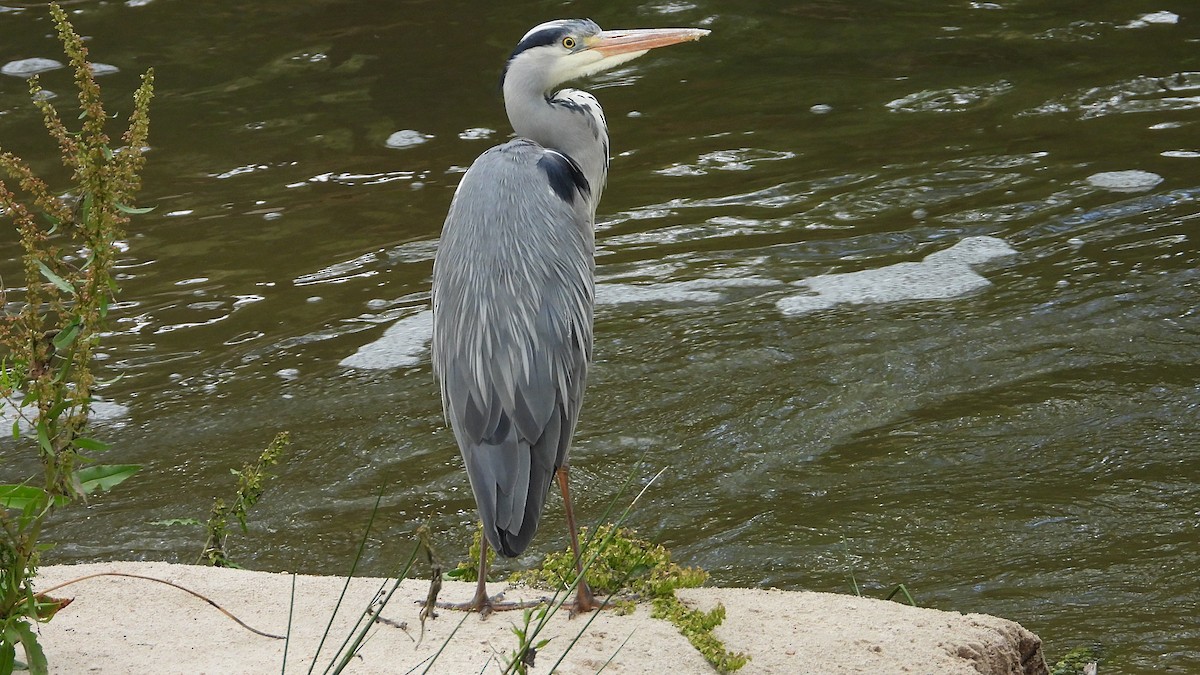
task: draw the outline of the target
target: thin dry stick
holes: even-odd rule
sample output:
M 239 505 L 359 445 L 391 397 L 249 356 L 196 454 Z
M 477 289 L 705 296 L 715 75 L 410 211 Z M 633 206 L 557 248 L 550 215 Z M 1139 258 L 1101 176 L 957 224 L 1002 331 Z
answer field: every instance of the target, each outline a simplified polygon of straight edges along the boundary
M 170 586 L 190 594 L 204 601 L 244 628 L 258 635 L 273 639 L 284 640 L 285 636 L 275 635 L 258 630 L 250 626 L 212 600 L 197 592 L 169 581 L 148 576 L 129 573 L 115 572 L 100 572 L 67 581 L 40 592 L 40 594 L 45 595 L 66 586 L 97 577 L 106 576 L 113 576 L 126 577 L 156 582 Z

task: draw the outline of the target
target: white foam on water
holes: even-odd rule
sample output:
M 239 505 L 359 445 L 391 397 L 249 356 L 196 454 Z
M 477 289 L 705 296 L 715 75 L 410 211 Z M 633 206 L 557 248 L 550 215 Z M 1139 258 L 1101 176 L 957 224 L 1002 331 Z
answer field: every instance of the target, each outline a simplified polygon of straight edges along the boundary
M 385 142 L 385 147 L 396 149 L 401 149 L 411 147 L 422 144 L 434 137 L 432 134 L 427 134 L 414 130 L 400 130 L 390 135 Z
M 93 398 L 90 417 L 92 421 L 105 422 L 114 422 L 126 418 L 129 412 L 128 406 L 101 399 Z M 18 423 L 22 432 L 30 431 L 31 427 L 25 418 L 19 415 L 12 402 L 0 398 L 0 429 L 6 433 L 10 431 L 14 422 Z M 27 409 L 26 414 L 32 414 Z
M 921 262 L 907 262 L 857 272 L 821 275 L 796 282 L 806 293 L 785 297 L 776 302 L 778 309 L 786 316 L 794 316 L 833 307 L 840 304 L 865 304 L 954 298 L 976 292 L 990 286 L 990 282 L 973 270 L 971 266 L 1017 253 L 1008 243 L 995 237 L 978 236 L 965 238 L 950 248 L 930 254 Z
M 732 288 L 763 287 L 779 285 L 778 281 L 756 277 L 740 277 L 714 279 L 702 278 L 693 280 L 639 284 L 615 282 L 597 283 L 595 301 L 597 305 L 613 305 L 652 302 L 692 302 L 709 303 L 722 301 L 724 297 L 720 290 Z
M 702 290 L 691 288 L 684 282 L 668 282 L 649 285 L 643 285 L 620 283 L 597 284 L 595 301 L 597 305 L 612 305 L 647 302 L 714 302 L 720 300 L 720 294 L 710 290 Z
M 23 78 L 27 78 L 33 75 L 63 67 L 62 63 L 55 60 L 37 57 L 10 61 L 0 68 L 0 73 L 11 76 Z
M 1163 25 L 1173 25 L 1179 23 L 1180 16 L 1170 11 L 1156 11 L 1158 12 L 1147 13 L 1140 16 L 1136 19 L 1120 27 L 1123 28 L 1144 28 L 1154 24 Z
M 428 345 L 432 338 L 432 310 L 423 310 L 399 320 L 389 327 L 380 338 L 359 348 L 355 353 L 341 360 L 339 364 L 346 367 L 364 370 L 381 370 L 419 365 L 428 353 Z
M 1126 170 L 1093 174 L 1087 178 L 1087 182 L 1092 186 L 1116 192 L 1138 192 L 1151 189 L 1163 181 L 1163 177 L 1154 173 L 1137 170 Z

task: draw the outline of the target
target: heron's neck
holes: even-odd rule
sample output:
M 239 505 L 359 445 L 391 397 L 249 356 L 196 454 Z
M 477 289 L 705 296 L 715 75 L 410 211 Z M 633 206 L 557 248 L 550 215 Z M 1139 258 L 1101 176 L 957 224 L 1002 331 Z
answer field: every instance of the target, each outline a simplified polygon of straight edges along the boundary
M 506 86 L 504 90 L 506 111 L 516 134 L 534 141 L 545 147 L 559 151 L 571 157 L 582 170 L 589 183 L 592 193 L 591 206 L 594 213 L 607 178 L 609 144 L 607 129 L 602 110 L 594 97 L 579 90 L 565 89 L 549 95 L 533 90 L 527 90 Z

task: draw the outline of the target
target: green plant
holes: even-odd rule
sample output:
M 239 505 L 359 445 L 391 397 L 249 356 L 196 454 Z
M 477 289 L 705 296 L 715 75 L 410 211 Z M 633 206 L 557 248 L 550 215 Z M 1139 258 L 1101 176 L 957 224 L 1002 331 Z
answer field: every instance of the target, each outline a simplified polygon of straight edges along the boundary
M 417 542 L 402 569 L 390 579 L 384 579 L 371 602 L 360 612 L 355 624 L 344 639 L 324 671 L 327 675 L 341 673 L 350 664 L 368 638 L 368 633 L 377 621 L 403 580 L 412 568 L 418 556 L 423 550 L 434 571 L 434 577 L 440 588 L 440 566 L 436 560 L 427 528 L 423 525 L 417 529 Z M 383 488 L 381 488 L 362 536 L 351 568 L 311 661 L 308 673 L 312 673 L 328 638 L 335 619 L 340 610 L 350 584 L 356 573 L 366 547 L 383 495 Z M 457 626 L 436 654 L 429 659 L 429 667 L 438 658 L 457 630 Z M 430 604 L 436 601 L 436 590 L 431 590 Z M 424 627 L 425 616 L 422 612 L 422 631 Z M 286 650 L 285 646 L 284 665 L 286 671 Z
M 719 672 L 726 673 L 734 672 L 744 666 L 750 658 L 744 653 L 734 653 L 727 650 L 722 642 L 713 634 L 713 630 L 722 623 L 725 617 L 725 608 L 719 604 L 714 609 L 707 613 L 687 608 L 673 593 L 668 596 L 655 598 L 653 604 L 652 617 L 665 619 L 671 622 L 680 632 Z
M 247 463 L 241 471 L 231 469 L 231 473 L 237 477 L 236 496 L 231 506 L 219 497 L 215 499 L 208 521 L 205 525 L 208 535 L 200 560 L 215 567 L 240 567 L 227 555 L 226 544 L 229 534 L 229 520 L 232 515 L 237 521 L 243 533 L 248 532 L 246 519 L 249 509 L 257 503 L 263 493 L 265 481 L 273 477 L 265 469 L 278 463 L 290 441 L 288 432 L 279 432 L 261 454 L 255 463 Z
M 587 526 L 580 527 L 580 537 L 585 543 L 582 555 L 585 559 L 594 558 L 586 571 L 585 577 L 595 594 L 612 596 L 630 594 L 646 599 L 672 595 L 676 588 L 699 587 L 707 578 L 707 572 L 698 568 L 685 568 L 671 561 L 669 552 L 662 546 L 640 538 L 633 530 L 604 523 L 591 535 Z M 574 555 L 568 550 L 548 553 L 539 567 L 514 575 L 514 580 L 561 590 L 567 588 L 575 579 Z
M 82 123 L 80 131 L 69 131 L 34 79 L 29 88 L 51 137 L 58 143 L 63 165 L 72 172 L 73 189 L 67 195 L 55 195 L 24 161 L 9 152 L 0 153 L 0 171 L 15 183 L 24 200 L 0 180 L 0 213 L 15 224 L 23 250 L 24 289 L 3 288 L 5 307 L 0 323 L 0 393 L 6 413 L 13 416 L 12 436 L 31 447 L 42 464 L 41 477 L 0 487 L 0 672 L 12 672 L 17 642 L 23 645 L 30 672 L 46 672 L 48 666 L 32 629 L 33 622 L 50 620 L 57 603 L 34 594 L 31 583 L 44 545 L 38 542 L 48 518 L 56 509 L 99 490 L 107 490 L 136 472 L 136 465 L 95 465 L 93 456 L 108 446 L 86 434 L 96 380 L 91 368 L 92 356 L 117 287 L 112 274 L 117 242 L 129 215 L 149 210 L 132 207 L 147 141 L 153 73 L 148 70 L 134 96 L 134 106 L 120 147 L 113 149 L 104 128 L 108 119 L 82 41 L 58 5 L 49 6 L 59 38 L 74 70 Z
M 469 547 L 467 560 L 459 562 L 456 567 L 445 574 L 446 578 L 468 582 L 474 582 L 478 580 L 479 573 L 478 564 L 482 539 L 482 523 L 480 523 L 473 536 L 472 543 Z M 495 551 L 489 547 L 488 552 L 488 565 L 490 569 L 495 557 Z
M 846 562 L 847 572 L 854 595 L 858 597 L 863 597 L 862 589 L 857 580 L 853 567 L 848 543 L 844 535 L 842 538 L 842 551 L 845 562 Z M 902 594 L 910 606 L 916 607 L 918 606 L 912 594 L 904 583 L 899 583 L 891 589 L 884 599 L 890 601 L 894 599 L 898 594 Z
M 229 557 L 226 546 L 230 531 L 230 517 L 235 518 L 243 533 L 248 532 L 247 518 L 249 510 L 259 501 L 265 489 L 265 482 L 275 476 L 265 469 L 277 465 L 290 442 L 289 432 L 279 432 L 262 452 L 256 462 L 245 464 L 241 470 L 231 469 L 230 473 L 236 477 L 237 484 L 232 505 L 227 504 L 223 498 L 215 497 L 207 522 L 194 518 L 175 518 L 153 521 L 152 525 L 199 527 L 204 528 L 206 533 L 205 543 L 197 562 L 217 567 L 241 567 Z
M 596 529 L 590 537 L 586 527 L 581 528 L 581 538 L 585 540 L 583 556 L 586 561 L 585 576 L 594 592 L 613 598 L 624 595 L 629 599 L 613 602 L 619 612 L 632 610 L 633 599 L 652 599 L 652 617 L 669 620 L 708 661 L 721 672 L 732 672 L 742 667 L 749 659 L 745 654 L 729 652 L 712 631 L 724 618 L 725 611 L 722 605 L 707 613 L 688 609 L 675 595 L 675 589 L 697 587 L 706 581 L 707 573 L 700 568 L 683 567 L 671 561 L 670 554 L 665 547 L 641 538 L 631 529 L 605 524 Z M 573 554 L 568 550 L 550 553 L 537 568 L 514 575 L 514 580 L 536 585 L 547 585 L 558 590 L 567 589 L 574 584 L 575 570 Z M 522 634 L 517 633 L 523 646 L 530 642 Z
M 523 614 L 523 620 L 520 626 L 514 624 L 511 628 L 518 641 L 518 647 L 510 653 L 505 668 L 504 673 L 514 672 L 520 675 L 527 675 L 529 669 L 534 668 L 537 652 L 551 642 L 549 638 L 535 641 L 537 624 L 545 621 L 549 606 L 543 606 L 537 610 L 538 622 L 533 621 L 535 613 L 533 609 L 524 609 Z
M 1063 657 L 1050 668 L 1050 675 L 1081 675 L 1087 672 L 1087 666 L 1092 665 L 1094 673 L 1094 664 L 1100 661 L 1101 649 L 1097 646 L 1078 646 L 1068 651 Z
M 891 591 L 885 596 L 884 600 L 891 601 L 898 594 L 902 593 L 910 606 L 916 607 L 918 606 L 905 584 L 901 583 L 893 587 Z M 849 574 L 850 579 L 854 593 L 858 597 L 863 597 L 862 591 L 852 570 Z

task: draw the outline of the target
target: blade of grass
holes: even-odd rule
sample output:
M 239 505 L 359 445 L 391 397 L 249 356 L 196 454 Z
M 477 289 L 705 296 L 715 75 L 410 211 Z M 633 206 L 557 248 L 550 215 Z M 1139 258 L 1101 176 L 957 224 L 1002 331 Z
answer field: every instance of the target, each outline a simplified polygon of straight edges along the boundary
M 424 665 L 436 656 L 436 654 L 427 657 L 419 662 L 403 674 L 406 675 L 410 675 L 423 665 Z
M 422 675 L 427 675 L 430 669 L 443 652 L 459 629 L 471 613 L 465 611 L 462 618 L 448 636 L 441 646 L 428 662 L 424 671 L 422 671 Z M 409 673 L 414 672 L 417 666 L 407 672 Z
M 590 544 L 592 539 L 599 530 L 600 525 L 607 522 L 617 502 L 635 480 L 641 469 L 645 463 L 639 461 L 629 473 L 626 479 L 617 492 L 609 502 L 604 511 L 596 522 L 584 543 L 584 549 Z M 642 492 L 654 482 L 664 472 L 669 468 L 669 465 L 659 471 L 643 488 Z M 641 492 L 636 499 L 635 497 L 634 504 L 640 498 Z M 631 503 L 630 508 L 634 505 Z
M 281 669 L 281 675 L 286 675 L 286 669 L 288 649 L 290 644 L 290 638 L 292 631 L 292 626 L 295 603 L 295 596 L 296 574 L 292 572 L 287 629 L 285 635 L 285 641 Z
M 628 642 L 633 636 L 635 632 L 631 632 L 616 650 L 596 672 L 596 675 L 599 675 L 616 657 L 623 649 Z
M 588 619 L 568 644 L 566 648 L 552 667 L 551 672 L 556 670 L 571 650 L 582 637 L 584 633 L 590 627 L 592 623 L 600 614 L 600 612 L 608 606 L 611 596 L 606 596 L 596 611 L 592 612 Z M 597 548 L 596 551 L 589 560 L 587 565 L 584 569 L 585 573 L 605 546 L 615 537 L 620 525 L 628 514 L 628 508 L 618 522 L 614 524 L 610 530 L 608 535 Z M 622 578 L 620 585 L 623 586 L 627 583 L 634 570 L 632 565 Z M 579 584 L 577 579 L 573 587 Z M 637 497 L 634 501 L 636 504 Z M 657 474 L 654 479 L 657 479 Z
M 376 606 L 374 598 L 378 598 L 387 584 L 386 579 L 381 585 L 380 590 L 359 616 L 354 627 L 343 643 L 338 652 L 342 657 L 332 672 L 336 674 L 341 673 L 366 640 L 367 633 L 375 622 L 375 616 L 380 615 L 412 567 L 422 546 L 419 541 L 415 546 L 404 568 L 396 575 L 390 590 L 383 594 L 382 598 Z
M 604 548 L 603 544 L 590 549 L 588 547 L 595 534 L 600 529 L 598 524 L 589 535 L 583 549 L 592 551 L 583 567 L 583 572 L 577 576 L 564 593 L 562 600 L 552 607 L 534 627 L 528 637 L 527 644 L 533 644 L 537 636 L 548 623 L 553 614 L 565 603 L 566 598 L 570 596 L 586 576 L 586 572 L 594 563 Z M 604 541 L 610 541 L 628 517 L 638 502 L 669 467 L 663 467 L 648 481 L 620 515 Z M 571 641 L 552 667 L 551 672 L 557 669 L 567 655 L 598 615 L 600 610 L 608 604 L 609 598 L 606 597 L 600 608 L 592 613 L 588 620 Z M 599 522 L 604 522 L 612 511 L 616 502 L 636 477 L 640 464 L 631 471 L 631 473 L 619 491 L 610 502 Z
M 308 672 L 311 675 L 339 610 L 365 550 L 371 528 L 378 512 L 384 488 L 381 486 L 362 538 L 359 545 L 353 564 L 340 593 L 337 602 L 324 631 L 318 645 Z
M 911 606 L 916 607 L 917 605 L 914 599 L 904 584 L 902 583 L 896 586 L 886 598 L 886 600 L 891 600 L 899 592 L 903 592 L 903 594 Z

